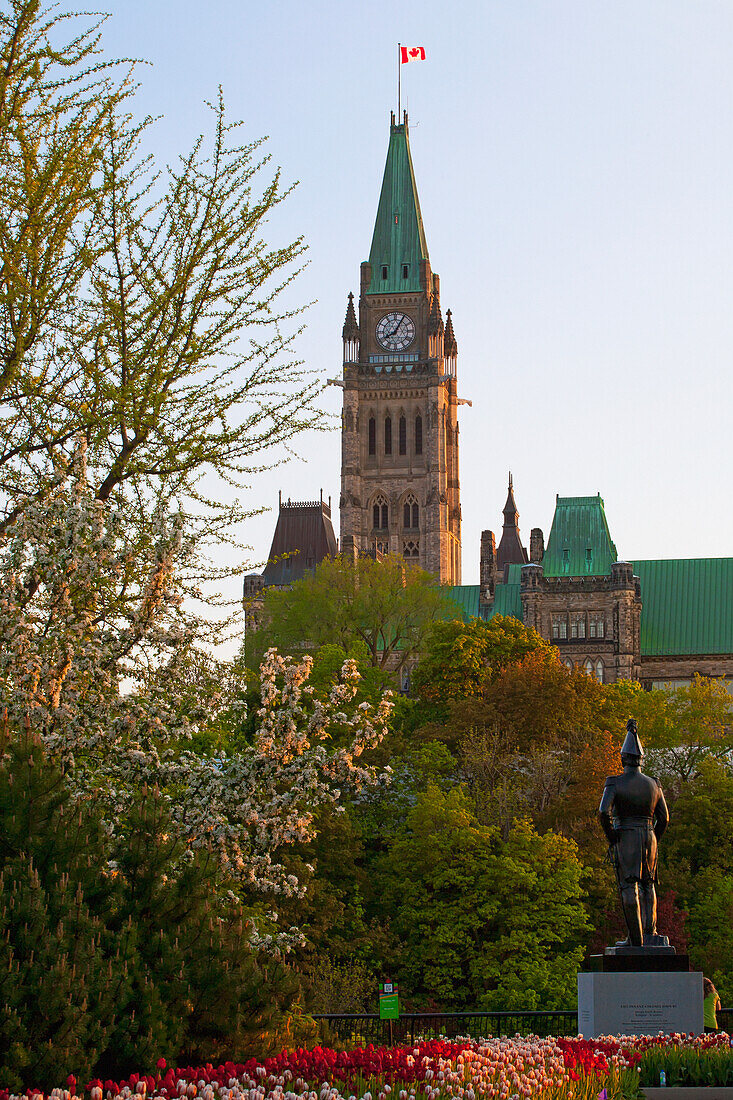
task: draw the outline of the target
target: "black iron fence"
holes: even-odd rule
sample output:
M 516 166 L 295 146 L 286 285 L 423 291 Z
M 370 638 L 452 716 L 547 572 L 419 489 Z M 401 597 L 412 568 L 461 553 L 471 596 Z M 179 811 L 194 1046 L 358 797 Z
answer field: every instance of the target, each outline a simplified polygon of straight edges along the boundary
M 577 1035 L 577 1013 L 573 1011 L 545 1011 L 525 1012 L 496 1011 L 491 1012 L 417 1013 L 404 1013 L 396 1020 L 381 1020 L 377 1014 L 316 1014 L 312 1017 L 320 1023 L 324 1042 L 355 1045 L 387 1045 L 411 1043 L 419 1039 L 462 1036 L 479 1037 L 521 1034 L 550 1035 Z
M 404 1013 L 396 1020 L 381 1020 L 377 1014 L 316 1014 L 312 1018 L 320 1023 L 323 1043 L 340 1045 L 365 1046 L 370 1043 L 376 1046 L 409 1044 L 421 1039 L 464 1036 L 475 1038 L 494 1036 L 512 1036 L 516 1034 L 546 1036 L 569 1036 L 577 1034 L 577 1011 L 558 1011 L 415 1013 Z M 730 1033 L 733 1026 L 733 1008 L 724 1008 L 717 1013 L 719 1029 Z

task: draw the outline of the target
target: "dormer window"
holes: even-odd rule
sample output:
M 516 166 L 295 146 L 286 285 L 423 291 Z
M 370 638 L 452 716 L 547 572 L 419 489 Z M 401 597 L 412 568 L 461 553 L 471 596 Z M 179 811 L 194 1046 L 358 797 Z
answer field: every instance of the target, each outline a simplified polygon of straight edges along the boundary
M 388 267 L 387 265 L 383 265 L 381 269 L 382 275 L 382 279 L 387 281 L 388 277 Z
M 567 573 L 570 568 L 570 552 L 569 548 L 564 548 L 562 553 L 563 553 L 562 561 L 563 571 Z
M 587 547 L 585 551 L 585 563 L 586 571 L 590 572 L 592 565 L 592 547 Z
M 409 276 L 409 264 L 402 264 L 402 277 L 405 281 Z

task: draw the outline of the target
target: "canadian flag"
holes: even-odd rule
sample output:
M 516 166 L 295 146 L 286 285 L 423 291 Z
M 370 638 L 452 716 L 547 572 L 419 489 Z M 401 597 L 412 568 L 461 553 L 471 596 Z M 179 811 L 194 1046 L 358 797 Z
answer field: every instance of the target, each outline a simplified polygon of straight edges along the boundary
M 401 50 L 401 63 L 404 64 L 416 60 L 425 60 L 426 55 L 424 47 L 413 47 L 409 48 L 402 45 Z

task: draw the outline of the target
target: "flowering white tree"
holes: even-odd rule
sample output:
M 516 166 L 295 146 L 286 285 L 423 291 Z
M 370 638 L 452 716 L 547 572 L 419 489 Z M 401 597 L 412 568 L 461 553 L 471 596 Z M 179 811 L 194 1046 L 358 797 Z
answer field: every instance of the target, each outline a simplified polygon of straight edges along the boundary
M 325 699 L 317 699 L 308 683 L 311 658 L 297 661 L 269 651 L 262 667 L 262 701 L 255 744 L 241 752 L 208 757 L 194 754 L 188 742 L 193 733 L 214 721 L 228 702 L 222 689 L 191 704 L 186 675 L 194 641 L 204 639 L 206 626 L 183 611 L 181 575 L 191 548 L 180 517 L 157 517 L 149 540 L 128 533 L 118 514 L 88 487 L 81 453 L 67 478 L 44 497 L 28 505 L 0 541 L 0 699 L 10 731 L 30 725 L 79 797 L 97 791 L 113 835 L 117 821 L 153 786 L 161 793 L 188 852 L 204 847 L 217 853 L 224 876 L 247 893 L 293 895 L 304 888 L 276 856 L 289 846 L 312 836 L 315 808 L 326 803 L 338 804 L 343 791 L 375 780 L 374 771 L 359 758 L 383 737 L 391 705 L 388 695 L 376 707 L 356 701 L 359 674 L 353 661 L 345 662 L 340 680 Z

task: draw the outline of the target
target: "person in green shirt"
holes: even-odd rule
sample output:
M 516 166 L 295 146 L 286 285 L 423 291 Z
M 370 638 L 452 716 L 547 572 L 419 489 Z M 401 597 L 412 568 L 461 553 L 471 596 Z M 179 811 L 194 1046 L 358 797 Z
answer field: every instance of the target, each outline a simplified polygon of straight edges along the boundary
M 704 1008 L 704 1029 L 706 1033 L 719 1031 L 716 1013 L 721 1007 L 721 1003 L 716 989 L 712 981 L 704 976 L 703 980 Z

